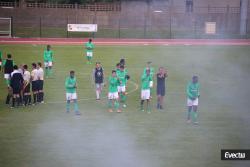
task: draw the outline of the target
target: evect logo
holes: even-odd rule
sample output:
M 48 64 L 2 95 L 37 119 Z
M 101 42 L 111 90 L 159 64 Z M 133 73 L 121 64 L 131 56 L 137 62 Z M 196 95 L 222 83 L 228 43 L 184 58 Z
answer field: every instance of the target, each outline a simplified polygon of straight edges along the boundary
M 227 158 L 232 159 L 230 158 L 235 159 L 244 159 L 245 157 L 245 153 L 239 153 L 241 152 L 235 153 L 225 152 L 225 158 L 229 159 Z
M 250 160 L 250 150 L 221 150 L 221 160 Z

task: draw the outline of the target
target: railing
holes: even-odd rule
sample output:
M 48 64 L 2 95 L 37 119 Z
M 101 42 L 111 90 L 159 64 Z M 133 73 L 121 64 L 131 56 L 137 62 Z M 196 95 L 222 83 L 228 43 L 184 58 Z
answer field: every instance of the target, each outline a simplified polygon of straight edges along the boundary
M 56 8 L 75 9 L 80 9 L 92 11 L 121 11 L 121 3 L 105 3 L 85 4 L 81 5 L 75 4 L 62 4 L 42 3 L 30 3 L 20 4 L 17 2 L 0 2 L 0 7 L 5 8 L 16 8 L 20 7 L 33 8 Z M 193 13 L 240 13 L 240 7 L 231 7 L 229 6 L 223 7 L 203 6 L 194 6 L 193 9 Z M 186 13 L 186 9 L 185 6 L 172 6 L 171 8 L 171 12 L 174 13 Z M 170 12 L 169 10 L 169 6 L 164 6 L 165 8 L 165 12 Z M 249 6 L 248 13 L 250 13 L 250 8 Z
M 17 7 L 18 5 L 18 3 L 12 2 L 0 2 L 0 6 L 3 7 L 7 7 L 5 8 L 12 7 Z
M 83 9 L 91 11 L 120 11 L 121 9 L 121 5 L 119 3 L 115 3 L 99 4 L 98 3 L 94 4 L 87 4 L 83 5 L 73 4 L 59 4 L 41 3 L 27 3 L 26 7 L 29 8 L 59 8 L 76 9 Z
M 72 4 L 59 4 L 45 3 L 27 3 L 26 6 L 28 8 L 74 8 L 74 5 Z

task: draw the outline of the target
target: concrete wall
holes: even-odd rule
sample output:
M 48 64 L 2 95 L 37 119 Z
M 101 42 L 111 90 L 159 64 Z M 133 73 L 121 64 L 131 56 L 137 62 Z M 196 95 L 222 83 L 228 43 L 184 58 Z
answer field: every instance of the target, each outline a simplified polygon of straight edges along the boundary
M 170 8 L 171 0 L 157 1 L 151 1 L 126 1 L 122 2 L 121 12 L 96 12 L 79 9 L 57 9 L 25 8 L 3 9 L 0 10 L 0 17 L 8 17 L 13 16 L 14 20 L 14 27 L 20 27 L 24 26 L 31 27 L 37 27 L 42 25 L 44 27 L 57 27 L 65 28 L 67 23 L 97 23 L 100 29 L 104 28 L 115 29 L 138 29 L 142 31 L 152 31 L 150 30 L 179 32 L 179 31 L 185 35 L 186 32 L 204 33 L 204 26 L 206 21 L 212 21 L 217 23 L 218 33 L 225 34 L 239 33 L 240 17 L 239 9 L 228 12 L 226 9 L 227 5 L 230 7 L 239 7 L 240 3 L 240 0 L 194 0 L 194 5 L 198 8 L 192 13 L 185 13 L 185 0 L 176 0 L 172 1 L 174 8 Z M 200 8 L 197 6 L 208 6 L 213 7 L 225 7 L 225 10 L 217 12 L 216 10 L 209 13 L 206 8 Z M 162 10 L 162 13 L 156 13 L 155 10 Z M 42 23 L 39 22 L 41 18 Z M 172 11 L 170 15 L 170 10 Z

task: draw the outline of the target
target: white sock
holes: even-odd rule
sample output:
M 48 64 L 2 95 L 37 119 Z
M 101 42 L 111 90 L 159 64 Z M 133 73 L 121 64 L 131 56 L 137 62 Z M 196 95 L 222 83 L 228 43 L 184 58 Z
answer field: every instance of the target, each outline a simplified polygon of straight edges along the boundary
M 100 98 L 99 93 L 99 91 L 96 91 L 96 96 L 98 100 Z

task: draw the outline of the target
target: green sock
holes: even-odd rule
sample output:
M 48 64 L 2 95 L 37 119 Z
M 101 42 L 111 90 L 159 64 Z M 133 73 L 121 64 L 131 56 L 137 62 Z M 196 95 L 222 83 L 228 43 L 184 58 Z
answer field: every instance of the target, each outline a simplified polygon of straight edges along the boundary
M 122 94 L 121 95 L 121 101 L 124 103 L 126 103 L 126 99 L 127 99 L 126 95 Z
M 114 106 L 117 111 L 119 108 L 119 102 L 115 101 Z
M 143 105 L 140 105 L 140 109 L 141 111 L 144 110 Z
M 187 119 L 190 120 L 190 117 L 192 110 L 191 106 L 189 109 L 188 107 L 188 112 Z
M 8 79 L 6 79 L 6 84 L 9 85 L 10 85 L 10 80 Z
M 52 74 L 52 69 L 49 69 L 49 76 L 53 75 Z
M 70 102 L 71 101 L 67 100 L 66 107 L 66 111 L 69 112 L 70 110 Z
M 192 117 L 193 115 L 193 122 L 197 122 L 197 118 L 198 116 L 197 112 L 193 112 Z
M 74 102 L 74 108 L 75 112 L 79 112 L 78 105 L 77 101 L 75 99 Z
M 48 77 L 48 68 L 45 68 L 45 76 Z
M 112 100 L 108 100 L 108 108 L 112 108 Z

